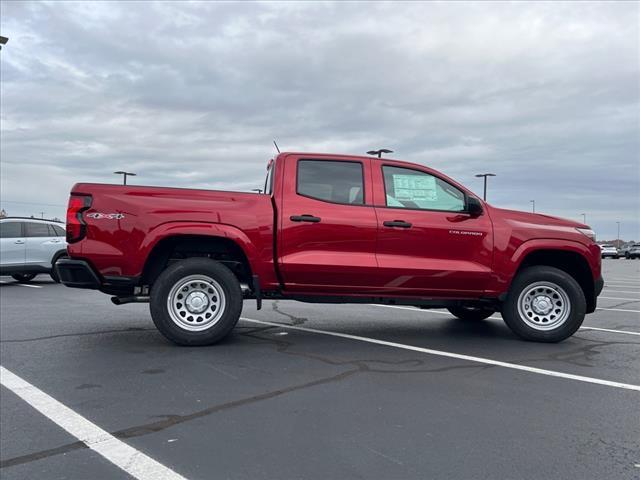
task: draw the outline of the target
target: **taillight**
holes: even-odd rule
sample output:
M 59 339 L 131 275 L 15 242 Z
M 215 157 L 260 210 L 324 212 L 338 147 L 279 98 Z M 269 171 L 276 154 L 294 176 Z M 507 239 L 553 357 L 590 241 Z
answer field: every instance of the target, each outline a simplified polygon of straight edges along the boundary
M 86 234 L 86 224 L 82 217 L 83 212 L 90 208 L 92 200 L 92 197 L 88 195 L 73 195 L 72 193 L 69 200 L 67 213 L 66 238 L 68 243 L 73 243 L 82 239 Z

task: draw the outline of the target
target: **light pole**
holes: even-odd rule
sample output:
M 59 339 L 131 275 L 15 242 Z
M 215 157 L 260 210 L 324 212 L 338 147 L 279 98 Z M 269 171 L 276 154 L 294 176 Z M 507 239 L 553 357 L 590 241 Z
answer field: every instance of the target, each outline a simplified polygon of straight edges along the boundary
M 474 176 L 479 178 L 482 177 L 484 178 L 484 187 L 483 200 L 485 200 L 486 202 L 487 196 L 487 177 L 495 177 L 496 175 L 492 173 L 486 173 L 482 174 L 477 174 Z
M 617 248 L 620 248 L 620 221 L 617 221 Z
M 581 213 L 581 214 L 583 217 L 583 223 L 586 224 L 586 213 Z
M 127 185 L 127 176 L 136 176 L 136 174 L 131 172 L 121 171 L 112 172 L 115 174 L 119 174 L 123 175 L 123 185 Z
M 385 154 L 389 153 L 393 153 L 393 151 L 388 149 L 380 149 L 378 150 L 371 150 L 366 152 L 368 155 L 377 156 L 377 158 L 381 158 L 383 153 Z
M 532 213 L 535 213 L 535 200 L 530 200 L 530 202 L 532 205 Z

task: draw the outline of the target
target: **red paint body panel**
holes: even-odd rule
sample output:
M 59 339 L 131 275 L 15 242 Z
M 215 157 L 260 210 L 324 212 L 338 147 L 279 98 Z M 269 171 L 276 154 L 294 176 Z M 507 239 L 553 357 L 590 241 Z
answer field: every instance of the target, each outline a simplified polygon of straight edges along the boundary
M 199 235 L 224 238 L 234 241 L 246 255 L 253 274 L 259 276 L 262 290 L 289 294 L 439 298 L 466 298 L 495 297 L 507 291 L 520 263 L 529 253 L 539 250 L 558 250 L 575 252 L 587 260 L 595 280 L 601 277 L 599 246 L 575 229 L 589 227 L 569 220 L 501 209 L 482 203 L 484 210 L 478 217 L 462 213 L 386 207 L 382 165 L 400 166 L 428 173 L 448 182 L 469 196 L 474 194 L 453 180 L 424 166 L 391 160 L 339 155 L 296 153 L 282 153 L 274 161 L 272 195 L 170 188 L 92 184 L 76 184 L 71 193 L 92 195 L 92 205 L 82 216 L 87 225 L 87 237 L 68 246 L 70 257 L 88 260 L 102 277 L 140 277 L 150 253 L 160 240 L 177 235 Z M 303 196 L 297 193 L 297 162 L 302 159 L 361 162 L 364 176 L 364 205 L 337 204 Z M 321 218 L 319 223 L 294 222 L 289 217 L 307 214 Z M 402 220 L 413 224 L 409 229 L 383 226 L 389 220 Z M 91 213 L 122 214 L 123 218 L 92 218 Z
M 259 275 L 266 288 L 276 288 L 277 282 L 273 260 L 273 211 L 270 196 L 258 194 L 170 188 L 92 184 L 78 184 L 73 187 L 72 193 L 92 195 L 92 206 L 83 216 L 87 225 L 87 236 L 82 241 L 70 244 L 67 249 L 71 257 L 87 259 L 103 276 L 121 276 L 136 277 L 141 276 L 146 259 L 157 242 L 172 235 L 203 235 L 227 238 L 236 242 L 243 250 L 249 261 L 252 271 Z M 124 218 L 117 220 L 91 218 L 90 213 L 123 213 Z
M 488 214 L 477 217 L 453 212 L 418 210 L 387 207 L 382 170 L 385 165 L 403 167 L 427 173 L 445 180 L 464 191 L 464 188 L 442 174 L 422 166 L 384 160 L 373 163 L 374 196 L 379 227 L 377 257 L 380 273 L 384 288 L 395 295 L 420 295 L 441 298 L 470 298 L 482 296 L 490 280 L 493 256 L 493 232 L 491 220 Z M 410 229 L 384 227 L 384 221 L 402 220 L 413 224 Z

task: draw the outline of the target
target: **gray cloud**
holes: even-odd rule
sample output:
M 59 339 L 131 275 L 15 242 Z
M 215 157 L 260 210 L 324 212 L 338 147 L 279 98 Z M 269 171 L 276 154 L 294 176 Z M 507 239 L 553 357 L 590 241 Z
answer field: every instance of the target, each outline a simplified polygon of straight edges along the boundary
M 637 3 L 380 3 L 294 3 L 1 2 L 1 31 L 11 39 L 0 55 L 2 74 L 1 200 L 9 213 L 62 215 L 65 208 L 14 203 L 65 204 L 69 188 L 77 181 L 116 181 L 111 172 L 125 167 L 138 173 L 135 183 L 249 190 L 262 185 L 265 163 L 273 154 L 272 137 L 288 150 L 358 153 L 380 145 L 394 149 L 397 157 L 438 168 L 480 192 L 481 184 L 472 174 L 489 170 L 499 175 L 490 181 L 490 201 L 499 206 L 526 209 L 534 197 L 539 211 L 578 219 L 583 211 L 602 237 L 614 238 L 616 221 L 622 221 L 622 237 L 640 239 L 640 45 Z

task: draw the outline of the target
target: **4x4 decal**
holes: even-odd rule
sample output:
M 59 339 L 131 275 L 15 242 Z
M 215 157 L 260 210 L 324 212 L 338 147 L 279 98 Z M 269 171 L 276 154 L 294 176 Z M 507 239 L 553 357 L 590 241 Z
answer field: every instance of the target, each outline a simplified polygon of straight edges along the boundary
M 125 215 L 121 213 L 112 213 L 108 214 L 96 212 L 94 212 L 86 215 L 87 218 L 100 219 L 118 219 L 116 220 L 122 219 L 126 216 Z

